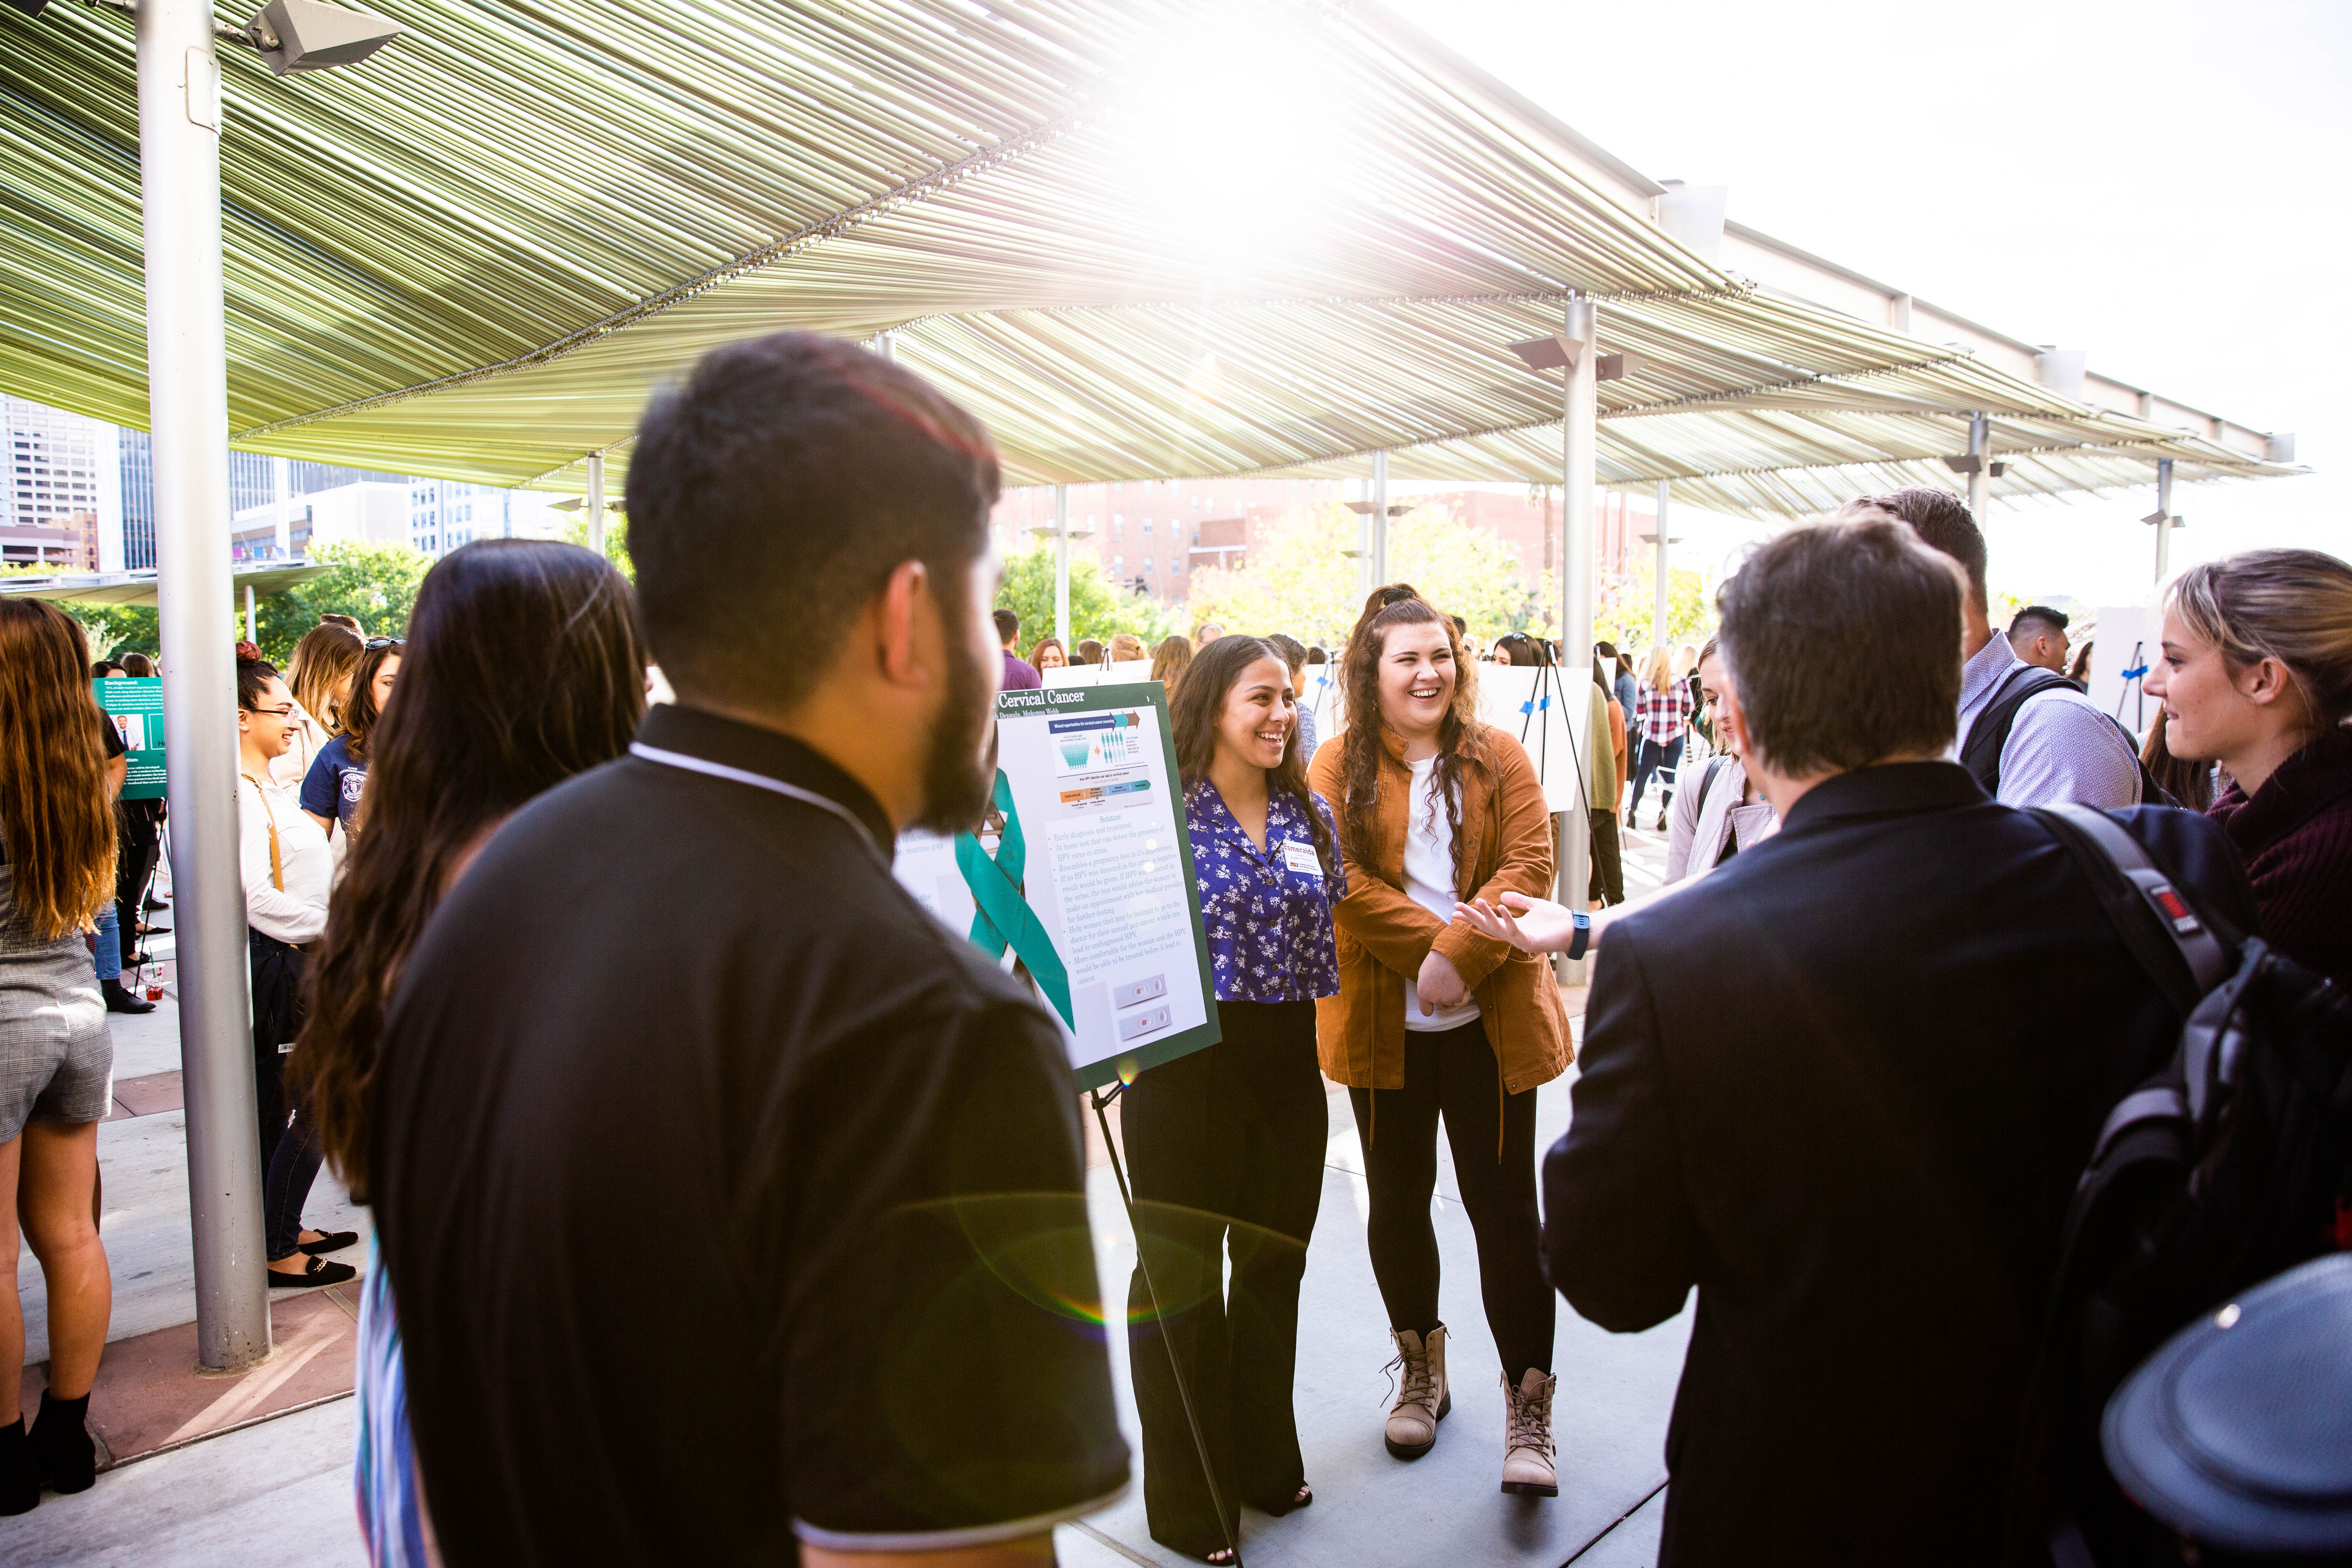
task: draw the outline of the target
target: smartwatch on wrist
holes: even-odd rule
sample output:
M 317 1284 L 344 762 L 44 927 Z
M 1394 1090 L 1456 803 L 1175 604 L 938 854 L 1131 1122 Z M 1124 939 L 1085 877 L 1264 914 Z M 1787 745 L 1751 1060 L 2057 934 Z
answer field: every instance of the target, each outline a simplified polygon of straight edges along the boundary
M 1582 959 L 1589 948 L 1591 922 L 1590 911 L 1571 911 L 1573 936 L 1565 956 L 1571 962 Z

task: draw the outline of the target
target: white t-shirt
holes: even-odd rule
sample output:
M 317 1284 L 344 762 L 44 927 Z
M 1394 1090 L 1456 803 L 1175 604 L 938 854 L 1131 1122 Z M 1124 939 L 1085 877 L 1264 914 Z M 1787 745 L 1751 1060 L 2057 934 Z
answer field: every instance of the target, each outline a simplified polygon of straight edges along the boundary
M 1403 866 L 1404 889 L 1413 900 L 1450 924 L 1454 919 L 1456 869 L 1454 850 L 1454 832 L 1444 801 L 1435 795 L 1436 759 L 1409 763 L 1412 773 Z M 1434 1032 L 1456 1028 L 1482 1016 L 1475 997 L 1459 1007 L 1424 1016 L 1415 977 L 1407 976 L 1405 1025 L 1409 1030 Z

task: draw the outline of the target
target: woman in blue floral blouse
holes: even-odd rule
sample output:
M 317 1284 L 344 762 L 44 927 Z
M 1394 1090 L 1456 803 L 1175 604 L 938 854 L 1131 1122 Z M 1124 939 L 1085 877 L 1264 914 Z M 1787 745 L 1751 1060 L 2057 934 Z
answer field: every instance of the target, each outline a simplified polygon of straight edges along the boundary
M 1309 1503 L 1292 1401 L 1299 1293 L 1308 1238 L 1318 1213 L 1328 1131 L 1325 1089 L 1317 1062 L 1315 999 L 1338 992 L 1331 906 L 1345 891 L 1330 808 L 1308 791 L 1288 668 L 1277 648 L 1259 639 L 1228 635 L 1198 652 L 1173 700 L 1171 723 L 1218 1005 L 1223 1043 L 1145 1071 L 1124 1095 L 1121 1126 L 1145 1247 L 1165 1321 L 1155 1321 L 1140 1268 L 1129 1287 L 1130 1358 L 1143 1435 L 1146 1501 L 1151 1536 L 1172 1549 L 1214 1563 L 1231 1560 L 1170 1365 L 1163 1331 L 1184 1365 L 1223 1504 L 1283 1513 Z M 1220 1288 L 1227 1246 L 1233 1263 L 1230 1292 Z

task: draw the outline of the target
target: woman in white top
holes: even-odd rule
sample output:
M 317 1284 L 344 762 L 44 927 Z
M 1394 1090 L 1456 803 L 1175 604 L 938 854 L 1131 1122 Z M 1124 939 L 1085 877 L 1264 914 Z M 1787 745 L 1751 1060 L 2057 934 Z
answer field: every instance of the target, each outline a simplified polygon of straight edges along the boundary
M 299 1034 L 303 950 L 324 931 L 334 863 L 325 833 L 272 773 L 271 764 L 291 746 L 299 710 L 275 667 L 260 658 L 238 660 L 240 863 L 247 909 L 257 1089 L 269 1280 L 272 1286 L 329 1286 L 355 1278 L 356 1269 L 318 1256 L 356 1244 L 357 1234 L 303 1230 L 299 1214 L 320 1163 L 320 1146 L 304 1114 L 288 1103 L 282 1082 L 283 1059 Z
M 1689 773 L 1691 782 L 1671 803 L 1664 881 L 1668 886 L 1710 868 L 1759 841 L 1777 826 L 1773 809 L 1750 784 L 1739 758 L 1727 743 L 1723 752 Z M 1710 638 L 1701 652 L 1696 668 L 1706 715 L 1712 725 L 1727 679 L 1716 639 Z
M 352 679 L 364 646 L 360 636 L 341 626 L 322 621 L 303 637 L 295 650 L 285 676 L 296 707 L 288 749 L 270 764 L 270 775 L 282 784 L 298 790 L 320 750 L 342 728 L 341 711 L 350 696 Z

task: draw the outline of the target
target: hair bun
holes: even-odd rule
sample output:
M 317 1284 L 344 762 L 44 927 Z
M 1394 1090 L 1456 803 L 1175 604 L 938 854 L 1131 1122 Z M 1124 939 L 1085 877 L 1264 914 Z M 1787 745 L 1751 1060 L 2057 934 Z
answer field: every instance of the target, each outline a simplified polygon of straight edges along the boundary
M 240 639 L 235 643 L 235 658 L 239 662 L 261 662 L 263 657 L 261 651 L 256 644 L 250 641 Z

